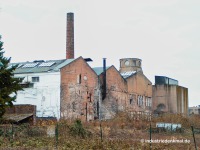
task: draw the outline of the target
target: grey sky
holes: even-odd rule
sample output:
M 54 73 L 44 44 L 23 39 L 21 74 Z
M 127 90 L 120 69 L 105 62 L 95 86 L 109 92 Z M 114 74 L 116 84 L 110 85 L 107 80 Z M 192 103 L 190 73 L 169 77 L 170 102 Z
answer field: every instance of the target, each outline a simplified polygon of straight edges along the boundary
M 75 57 L 81 56 L 86 57 L 91 57 L 94 61 L 91 66 L 102 66 L 102 57 L 106 57 L 108 65 L 114 65 L 119 69 L 119 59 L 128 57 L 141 58 L 143 67 L 144 74 L 154 83 L 154 75 L 164 75 L 179 80 L 179 85 L 189 88 L 189 106 L 200 105 L 199 99 L 200 95 L 199 91 L 200 82 L 199 78 L 200 74 L 200 61 L 199 57 L 200 53 L 200 45 L 199 41 L 200 37 L 200 0 L 61 0 L 57 1 L 53 0 L 0 0 L 0 33 L 4 42 L 5 55 L 12 58 L 12 62 L 30 61 L 41 59 L 45 60 L 52 59 L 60 59 L 65 58 L 66 28 L 66 12 L 74 12 L 75 22 Z

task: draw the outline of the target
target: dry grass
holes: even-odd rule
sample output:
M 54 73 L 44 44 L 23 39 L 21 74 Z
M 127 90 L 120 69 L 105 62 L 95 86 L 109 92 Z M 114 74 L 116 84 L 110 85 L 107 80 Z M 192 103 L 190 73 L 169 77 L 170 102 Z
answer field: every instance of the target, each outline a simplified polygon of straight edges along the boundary
M 149 143 L 142 143 L 141 139 L 149 140 L 149 128 L 150 122 L 143 120 L 134 120 L 125 113 L 119 113 L 114 119 L 107 121 L 102 121 L 103 141 L 101 141 L 100 134 L 99 121 L 86 122 L 81 125 L 77 126 L 72 122 L 66 121 L 62 121 L 58 122 L 58 140 L 56 143 L 56 137 L 48 137 L 43 134 L 43 136 L 37 133 L 39 132 L 43 132 L 43 128 L 26 126 L 18 127 L 20 134 L 15 130 L 14 138 L 8 134 L 7 136 L 0 136 L 0 149 L 6 150 L 9 149 L 18 149 L 22 150 L 33 149 L 42 149 L 46 150 L 57 149 L 72 149 L 77 150 L 81 149 L 86 150 L 90 149 L 96 150 L 101 149 L 106 150 L 110 149 L 115 150 L 121 149 L 124 150 L 128 150 L 132 149 L 137 150 L 141 149 L 148 150 L 150 145 Z M 168 140 L 173 139 L 178 140 L 185 139 L 190 140 L 190 143 L 152 143 L 152 149 L 154 150 L 167 149 L 171 150 L 180 149 L 193 150 L 194 146 L 192 134 L 190 126 L 200 127 L 200 116 L 191 116 L 187 118 L 180 115 L 167 114 L 163 116 L 152 118 L 152 126 L 155 126 L 155 122 L 181 123 L 185 129 L 185 133 L 171 133 L 173 132 L 165 133 L 152 133 L 152 139 L 157 139 Z M 200 134 L 195 135 L 198 147 L 200 147 Z M 77 134 L 80 132 L 71 132 L 74 131 L 79 131 L 80 130 L 81 134 Z M 50 124 L 56 124 L 51 122 Z M 42 126 L 45 126 L 43 122 Z M 82 134 L 85 134 L 83 137 Z

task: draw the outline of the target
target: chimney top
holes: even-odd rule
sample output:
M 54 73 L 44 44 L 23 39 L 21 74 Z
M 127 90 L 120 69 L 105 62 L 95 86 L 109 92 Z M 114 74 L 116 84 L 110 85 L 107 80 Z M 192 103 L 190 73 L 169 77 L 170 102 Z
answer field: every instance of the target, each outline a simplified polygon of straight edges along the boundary
M 68 12 L 70 13 L 67 13 L 67 31 L 66 35 L 67 33 L 66 42 L 66 59 L 74 59 L 74 14 L 72 12 Z

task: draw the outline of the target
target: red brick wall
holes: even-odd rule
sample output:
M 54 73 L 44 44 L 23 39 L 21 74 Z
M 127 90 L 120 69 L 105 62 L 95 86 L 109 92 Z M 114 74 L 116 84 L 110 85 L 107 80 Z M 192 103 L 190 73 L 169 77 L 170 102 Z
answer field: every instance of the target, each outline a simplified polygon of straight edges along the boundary
M 34 125 L 36 124 L 36 106 L 34 105 L 25 104 L 23 105 L 13 105 L 13 107 L 6 108 L 6 113 L 4 114 L 33 114 L 33 116 L 30 122 L 28 122 Z
M 61 69 L 61 118 L 66 119 L 76 118 L 80 118 L 84 121 L 88 120 L 92 120 L 98 116 L 97 109 L 97 104 L 99 99 L 98 88 L 98 77 L 96 74 L 84 60 L 82 57 L 81 57 Z M 106 74 L 107 94 L 105 98 L 102 103 L 102 117 L 106 118 L 110 118 L 114 116 L 118 111 L 123 111 L 127 109 L 131 109 L 131 111 L 144 111 L 148 108 L 145 107 L 145 98 L 144 101 L 144 107 L 140 108 L 137 105 L 137 96 L 141 95 L 145 97 L 152 97 L 152 87 L 151 83 L 144 75 L 139 73 L 131 77 L 126 81 L 120 74 L 118 70 L 113 66 L 107 69 Z M 135 100 L 134 104 L 130 104 L 130 100 L 134 94 L 135 96 Z M 103 73 L 99 77 L 102 86 L 103 80 Z M 87 80 L 84 80 L 84 76 L 87 76 Z M 80 80 L 79 79 L 81 75 L 81 82 L 76 80 Z
M 101 117 L 105 117 L 107 118 L 112 117 L 109 115 L 113 114 L 113 115 L 118 111 L 125 110 L 127 98 L 127 86 L 126 82 L 116 69 L 114 66 L 111 66 L 108 70 L 107 68 L 106 75 L 107 93 L 106 97 L 103 101 L 102 104 L 103 110 L 102 114 L 103 116 Z M 102 74 L 100 77 L 102 82 Z
M 26 114 L 31 113 L 36 114 L 36 106 L 34 105 L 30 105 L 26 104 L 28 105 L 13 105 L 13 107 L 10 107 L 6 109 L 6 114 L 16 114 L 14 113 L 19 114 Z
M 71 63 L 61 69 L 61 118 L 81 118 L 82 120 L 86 120 L 94 119 L 93 105 L 95 96 L 95 91 L 97 88 L 98 78 L 96 74 L 95 73 L 85 61 L 82 57 L 80 57 Z

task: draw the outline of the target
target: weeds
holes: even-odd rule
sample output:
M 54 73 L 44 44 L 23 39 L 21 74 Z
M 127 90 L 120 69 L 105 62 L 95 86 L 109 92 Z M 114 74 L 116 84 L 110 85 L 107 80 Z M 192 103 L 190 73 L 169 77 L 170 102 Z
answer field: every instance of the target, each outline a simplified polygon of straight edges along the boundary
M 81 124 L 81 120 L 76 120 L 72 126 L 70 126 L 70 134 L 73 136 L 78 136 L 84 138 L 87 136 L 87 132 L 86 131 L 83 127 L 82 122 Z
M 11 131 L 12 127 L 10 125 L 6 126 L 0 126 L 0 149 L 6 150 L 7 149 L 18 149 L 22 150 L 29 149 L 46 149 L 51 150 L 55 149 L 55 145 L 57 144 L 57 149 L 71 150 L 72 149 L 77 150 L 81 149 L 85 150 L 89 149 L 93 150 L 108 149 L 112 149 L 116 150 L 121 149 L 125 150 L 134 149 L 141 149 L 149 150 L 149 143 L 142 143 L 140 139 L 149 139 L 149 122 L 144 120 L 135 120 L 126 114 L 120 113 L 116 117 L 111 120 L 102 121 L 103 137 L 103 142 L 100 138 L 99 125 L 99 121 L 85 122 L 83 123 L 79 120 L 75 120 L 74 122 L 68 121 L 61 121 L 57 122 L 58 132 L 58 138 L 56 144 L 56 137 L 48 137 L 45 132 L 45 126 L 29 126 L 28 124 L 20 125 L 13 125 L 13 131 Z M 181 143 L 173 143 L 175 144 L 167 143 L 152 143 L 153 149 L 194 149 L 194 147 L 191 130 L 190 129 L 190 123 L 200 128 L 200 118 L 197 116 L 184 117 L 179 115 L 166 114 L 166 116 L 160 116 L 152 119 L 152 126 L 156 127 L 155 126 L 156 122 L 181 123 L 185 129 L 184 133 L 156 133 L 152 134 L 152 139 L 185 139 L 190 140 L 190 143 L 183 144 Z M 196 134 L 195 137 L 196 137 L 197 145 L 200 146 L 200 134 Z M 9 137 L 14 139 L 9 141 Z

